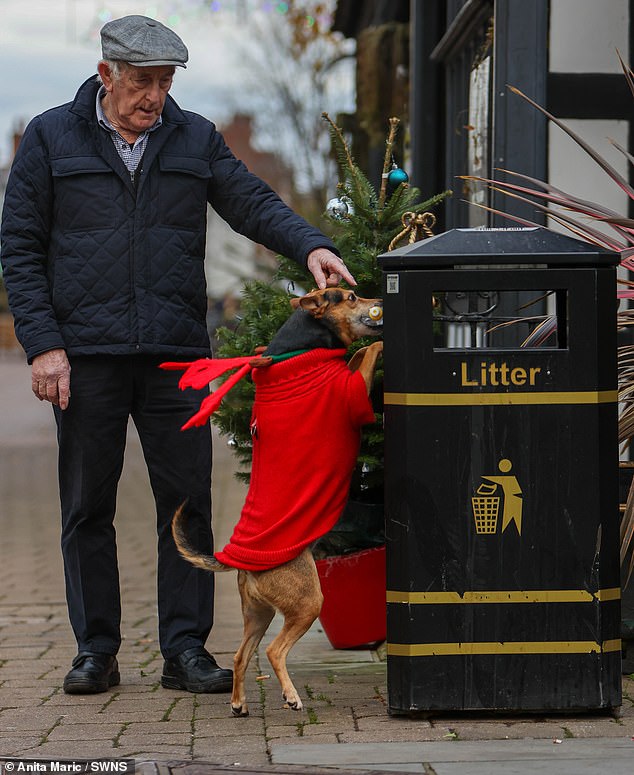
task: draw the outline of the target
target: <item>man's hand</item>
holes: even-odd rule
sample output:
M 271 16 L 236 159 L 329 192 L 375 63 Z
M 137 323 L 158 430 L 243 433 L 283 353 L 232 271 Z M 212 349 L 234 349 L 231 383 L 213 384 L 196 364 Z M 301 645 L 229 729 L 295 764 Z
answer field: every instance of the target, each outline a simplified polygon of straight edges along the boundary
M 68 407 L 70 396 L 70 365 L 64 349 L 54 349 L 37 356 L 32 361 L 32 392 L 41 400 L 46 400 L 59 407 L 63 410 Z
M 355 279 L 349 272 L 341 258 L 326 248 L 317 248 L 308 255 L 307 262 L 307 267 L 312 274 L 316 282 L 319 289 L 337 286 L 343 278 L 351 287 L 357 284 Z

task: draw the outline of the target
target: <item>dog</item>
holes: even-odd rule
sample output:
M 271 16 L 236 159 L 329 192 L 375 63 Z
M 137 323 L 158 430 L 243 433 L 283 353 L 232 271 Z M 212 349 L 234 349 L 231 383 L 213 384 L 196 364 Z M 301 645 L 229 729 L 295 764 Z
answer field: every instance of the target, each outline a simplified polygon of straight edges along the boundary
M 343 511 L 358 450 L 361 424 L 375 420 L 369 395 L 378 358 L 384 343 L 377 341 L 357 351 L 346 365 L 344 357 L 346 347 L 361 337 L 379 335 L 382 324 L 382 299 L 360 299 L 353 291 L 329 287 L 292 300 L 293 313 L 255 363 L 253 376 L 256 386 L 253 423 L 254 452 L 250 486 L 241 516 L 227 547 L 213 556 L 202 554 L 191 545 L 186 534 L 186 504 L 178 509 L 171 524 L 174 539 L 181 556 L 197 567 L 214 572 L 237 569 L 244 625 L 242 641 L 235 655 L 231 712 L 234 717 L 249 715 L 245 691 L 245 673 L 252 656 L 277 611 L 283 616 L 283 627 L 265 651 L 281 687 L 285 707 L 299 711 L 304 705 L 288 674 L 286 662 L 289 651 L 319 616 L 323 599 L 310 544 L 330 530 Z M 308 394 L 309 402 L 296 418 L 288 417 L 303 390 Z M 281 466 L 278 484 L 270 484 L 275 475 L 260 475 L 268 463 Z M 267 508 L 272 511 L 271 524 L 253 528 Z M 348 434 L 351 413 L 358 414 L 356 427 Z M 323 463 L 314 463 L 319 448 L 326 450 Z M 331 460 L 339 447 L 346 449 L 341 460 Z M 361 408 L 345 408 L 350 399 Z M 276 509 L 289 515 L 278 520 Z M 320 366 L 322 356 L 327 364 L 325 373 Z M 339 390 L 339 382 L 347 394 L 328 392 Z M 269 553 L 261 548 L 269 540 Z M 294 468 L 299 481 L 292 481 Z M 281 361 L 288 352 L 294 356 Z

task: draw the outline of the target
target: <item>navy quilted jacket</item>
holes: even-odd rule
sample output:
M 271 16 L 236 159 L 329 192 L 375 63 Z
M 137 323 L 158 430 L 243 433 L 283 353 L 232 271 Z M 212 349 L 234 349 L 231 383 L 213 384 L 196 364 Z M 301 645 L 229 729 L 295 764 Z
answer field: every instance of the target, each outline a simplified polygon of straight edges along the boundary
M 65 348 L 70 355 L 154 353 L 198 358 L 210 352 L 205 320 L 207 304 L 204 268 L 207 201 L 238 232 L 301 263 L 315 247 L 333 247 L 329 240 L 299 217 L 266 185 L 235 158 L 212 123 L 194 113 L 181 110 L 169 95 L 165 104 L 162 126 L 151 134 L 135 187 L 109 136 L 96 122 L 95 103 L 98 85 L 92 77 L 81 86 L 73 102 L 45 112 L 29 123 L 14 160 L 5 196 L 1 239 L 3 272 L 18 335 L 29 360 L 50 349 Z

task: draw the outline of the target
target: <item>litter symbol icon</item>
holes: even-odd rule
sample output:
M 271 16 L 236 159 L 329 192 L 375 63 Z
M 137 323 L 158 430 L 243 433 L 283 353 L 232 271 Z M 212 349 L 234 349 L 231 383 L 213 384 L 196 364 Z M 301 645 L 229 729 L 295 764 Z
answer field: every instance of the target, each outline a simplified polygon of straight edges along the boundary
M 502 518 L 501 533 L 507 528 L 510 522 L 514 522 L 518 532 L 521 536 L 522 506 L 522 490 L 516 477 L 510 473 L 513 464 L 507 459 L 501 459 L 497 466 L 502 475 L 492 475 L 482 476 L 483 481 L 472 498 L 472 508 L 477 534 L 496 534 L 501 506 L 502 508 Z

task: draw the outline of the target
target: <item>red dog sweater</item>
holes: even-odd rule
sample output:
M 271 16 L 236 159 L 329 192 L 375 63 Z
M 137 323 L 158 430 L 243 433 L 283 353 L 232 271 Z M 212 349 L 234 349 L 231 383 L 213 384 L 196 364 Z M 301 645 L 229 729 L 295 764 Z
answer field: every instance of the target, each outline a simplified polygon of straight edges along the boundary
M 315 349 L 265 368 L 254 369 L 252 374 L 257 389 L 252 417 L 253 453 L 250 485 L 242 512 L 229 543 L 215 555 L 220 562 L 232 567 L 258 571 L 278 566 L 298 556 L 304 548 L 329 531 L 340 517 L 347 500 L 351 476 L 359 449 L 361 425 L 374 422 L 374 414 L 361 373 L 350 371 L 344 360 L 345 350 Z

